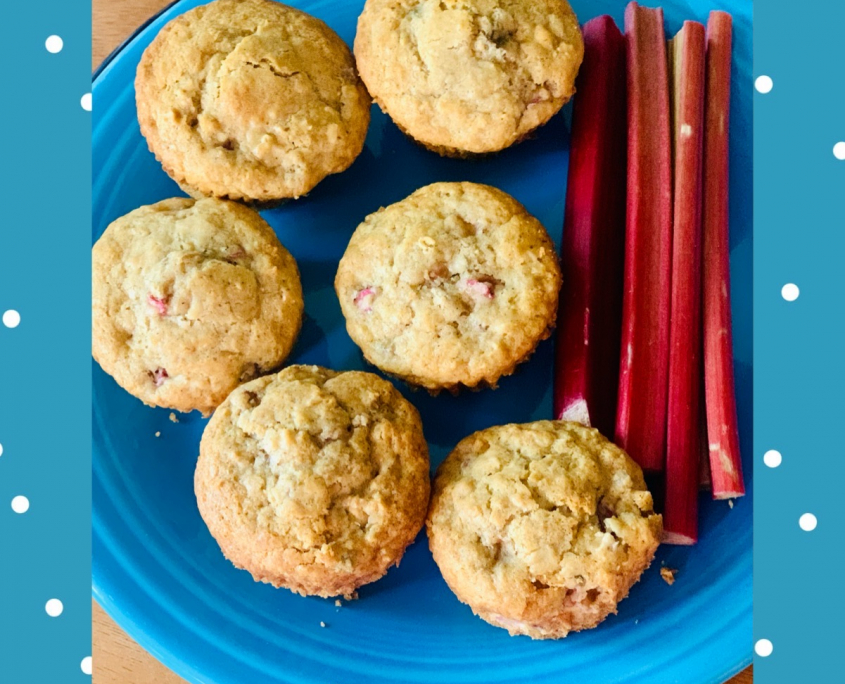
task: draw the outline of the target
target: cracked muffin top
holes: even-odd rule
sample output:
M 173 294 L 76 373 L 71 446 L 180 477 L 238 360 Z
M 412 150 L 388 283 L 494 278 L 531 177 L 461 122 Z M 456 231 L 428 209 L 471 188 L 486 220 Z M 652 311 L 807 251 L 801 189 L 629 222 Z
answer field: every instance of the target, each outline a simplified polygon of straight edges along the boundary
M 566 0 L 368 0 L 359 19 L 354 48 L 360 74 L 374 100 L 410 136 L 435 151 L 454 156 L 498 151 L 522 139 L 532 130 L 548 121 L 573 95 L 575 78 L 583 57 L 583 43 L 578 21 Z
M 380 578 L 390 566 L 398 562 L 423 525 L 430 491 L 428 453 L 418 412 L 389 382 L 366 372 L 337 372 L 314 366 L 291 366 L 275 375 L 260 378 L 237 388 L 215 412 L 204 432 L 195 475 L 195 490 L 201 515 L 226 556 L 238 567 L 248 570 L 256 580 L 288 588 L 300 594 L 327 596 L 352 595 L 357 587 Z
M 483 619 L 514 634 L 525 634 L 535 638 L 559 638 L 570 632 L 594 627 L 612 612 L 649 565 L 661 540 L 662 518 L 653 512 L 653 502 L 638 465 L 625 453 L 592 428 L 564 421 L 542 421 L 498 426 L 475 433 L 461 441 L 438 469 L 427 524 L 432 554 L 450 588 Z
M 345 170 L 362 150 L 370 116 L 370 99 L 356 71 L 353 57 L 344 42 L 322 21 L 303 12 L 269 0 L 218 0 L 186 12 L 166 25 L 143 54 L 135 80 L 137 110 L 142 134 L 168 174 L 191 193 L 266 203 L 307 194 L 325 176 Z
M 176 198 L 139 208 L 111 223 L 92 249 L 92 347 L 94 359 L 126 390 L 148 404 L 187 412 L 196 409 L 208 415 L 238 384 L 278 367 L 290 352 L 300 328 L 304 305 L 297 265 L 271 229 L 255 211 L 236 203 L 210 198 L 198 200 Z
M 554 245 L 544 227 L 512 197 L 490 186 L 466 183 L 437 183 L 421 188 L 407 198 L 372 214 L 356 229 L 339 264 L 335 286 L 349 333 L 369 361 L 388 373 L 433 391 L 494 384 L 532 353 L 539 341 L 549 336 L 555 320 L 561 276 Z

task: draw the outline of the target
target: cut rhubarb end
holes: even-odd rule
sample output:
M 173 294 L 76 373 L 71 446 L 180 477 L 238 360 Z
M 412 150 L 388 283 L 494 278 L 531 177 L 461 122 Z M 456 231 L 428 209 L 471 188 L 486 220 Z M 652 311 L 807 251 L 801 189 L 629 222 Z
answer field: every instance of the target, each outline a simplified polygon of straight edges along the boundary
M 685 22 L 682 29 L 670 43 L 670 54 L 673 109 L 674 193 L 671 303 L 666 446 L 666 492 L 664 514 L 664 542 L 671 544 L 691 544 L 697 541 L 699 472 L 701 442 L 700 403 L 702 378 L 701 369 L 702 346 L 701 331 L 701 278 L 702 242 L 701 219 L 706 37 L 704 26 L 696 22 Z
M 707 28 L 707 60 L 704 165 L 703 239 L 704 245 L 703 318 L 705 400 L 713 497 L 717 499 L 732 498 L 744 495 L 734 380 L 730 299 L 728 186 L 729 174 L 729 140 L 732 20 L 730 15 L 723 12 L 711 12 Z
M 672 532 L 664 532 L 661 543 L 673 545 L 694 545 L 697 541 L 697 534 L 694 536 L 688 536 L 683 534 Z M 664 517 L 664 525 L 665 523 L 665 515 Z
M 622 284 L 625 231 L 625 60 L 625 39 L 610 16 L 599 16 L 583 26 L 585 56 L 576 84 L 578 92 L 574 105 L 562 249 L 562 269 L 565 287 L 560 300 L 555 366 L 554 409 L 556 419 L 576 421 L 596 428 L 605 435 L 613 435 L 615 418 L 621 321 Z
M 662 10 L 643 8 L 633 1 L 626 9 L 625 26 L 627 43 L 628 143 L 627 206 L 620 374 L 615 440 L 647 471 L 662 472 L 664 465 L 668 382 L 672 244 L 672 177 L 669 96 L 666 51 Z
M 590 418 L 590 412 L 586 400 L 581 399 L 573 402 L 565 406 L 560 412 L 556 414 L 558 420 L 577 422 L 588 427 L 592 427 L 592 422 Z

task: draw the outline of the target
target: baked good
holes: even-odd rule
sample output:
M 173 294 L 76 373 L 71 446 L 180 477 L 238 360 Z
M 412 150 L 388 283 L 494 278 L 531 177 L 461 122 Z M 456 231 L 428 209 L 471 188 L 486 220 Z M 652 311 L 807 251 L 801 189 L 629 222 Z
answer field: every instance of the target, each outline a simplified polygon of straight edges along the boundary
M 566 0 L 368 0 L 359 18 L 354 50 L 360 74 L 374 100 L 408 135 L 432 150 L 451 156 L 494 152 L 510 146 L 546 122 L 573 96 L 575 79 L 583 57 L 583 42 L 577 18 Z
M 653 511 L 652 497 L 635 462 L 594 429 L 564 421 L 542 421 L 498 426 L 477 432 L 461 441 L 438 469 L 427 524 L 431 552 L 451 590 L 481 618 L 514 634 L 524 634 L 539 639 L 564 637 L 571 631 L 593 628 L 615 609 L 650 563 L 662 537 L 662 518 Z
M 92 249 L 92 348 L 94 358 L 124 389 L 148 404 L 187 412 L 195 409 L 208 414 L 240 383 L 278 367 L 290 352 L 300 329 L 303 311 L 303 296 L 296 263 L 272 230 L 256 212 L 236 203 L 208 198 L 199 201 L 177 198 L 142 207 L 112 222 Z
M 516 365 L 528 357 L 541 340 L 549 336 L 555 320 L 561 276 L 555 249 L 544 227 L 510 196 L 490 186 L 467 183 L 437 183 L 421 188 L 407 198 L 372 214 L 356 229 L 339 264 L 335 286 L 350 335 L 369 361 L 388 373 L 433 391 L 463 387 L 494 386 L 500 377 L 512 373 Z
M 357 74 L 350 49 L 324 22 L 299 10 L 268 0 L 217 0 L 190 10 L 167 24 L 142 55 L 135 81 L 137 110 L 142 134 L 168 174 L 194 194 L 266 203 L 307 194 L 325 176 L 345 170 L 361 152 L 369 122 L 370 99 Z
M 238 387 L 217 410 L 203 433 L 195 476 L 195 490 L 201 515 L 224 554 L 235 566 L 249 571 L 256 580 L 288 588 L 302 595 L 349 596 L 361 585 L 375 581 L 398 562 L 423 525 L 430 491 L 428 453 L 418 412 L 389 382 L 366 372 L 338 372 L 314 366 L 297 365 Z

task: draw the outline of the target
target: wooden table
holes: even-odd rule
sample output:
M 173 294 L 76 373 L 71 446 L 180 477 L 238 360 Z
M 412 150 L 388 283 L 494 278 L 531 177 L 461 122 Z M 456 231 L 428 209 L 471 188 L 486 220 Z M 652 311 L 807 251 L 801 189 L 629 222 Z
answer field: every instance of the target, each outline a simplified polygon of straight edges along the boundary
M 184 684 L 184 680 L 173 673 L 144 651 L 115 624 L 94 601 L 93 606 L 93 655 L 94 667 L 93 684 Z M 170 0 L 92 0 L 93 15 L 92 68 L 100 64 L 105 57 L 151 15 L 170 4 Z M 752 667 L 732 679 L 730 684 L 751 684 L 753 679 Z

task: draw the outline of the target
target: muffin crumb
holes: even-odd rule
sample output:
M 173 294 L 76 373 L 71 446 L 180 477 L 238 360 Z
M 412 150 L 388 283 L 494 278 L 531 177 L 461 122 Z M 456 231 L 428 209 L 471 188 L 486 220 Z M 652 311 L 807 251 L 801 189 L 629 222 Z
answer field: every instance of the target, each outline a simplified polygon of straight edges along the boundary
M 670 586 L 674 584 L 676 577 L 675 577 L 677 570 L 665 566 L 660 567 L 660 574 L 663 580 Z

